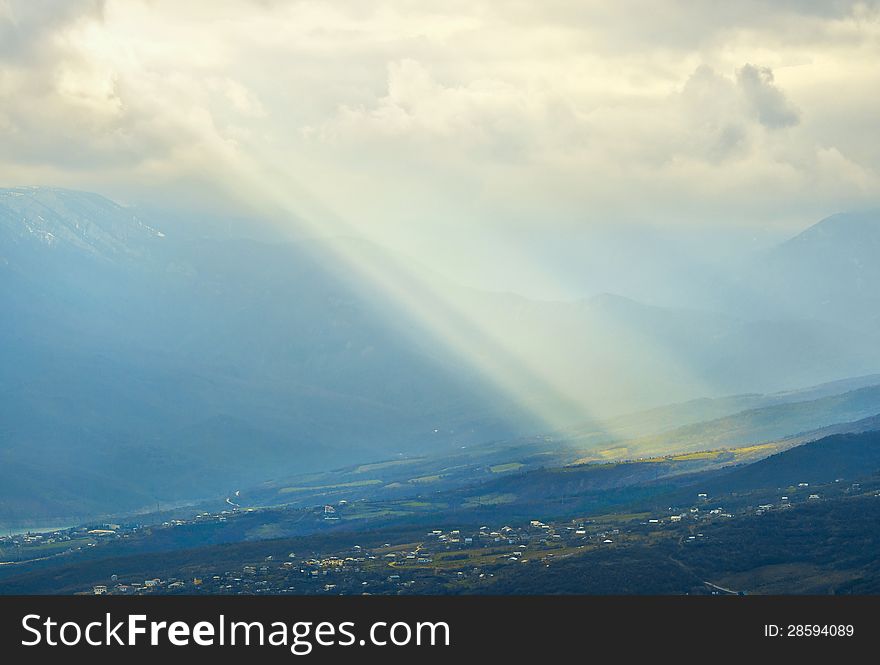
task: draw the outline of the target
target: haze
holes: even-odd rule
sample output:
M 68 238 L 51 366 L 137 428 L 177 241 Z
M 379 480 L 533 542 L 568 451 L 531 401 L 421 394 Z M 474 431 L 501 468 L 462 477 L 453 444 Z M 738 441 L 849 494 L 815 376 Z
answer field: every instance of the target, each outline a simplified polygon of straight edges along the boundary
M 180 353 L 168 367 L 184 376 L 247 376 L 254 393 L 285 394 L 278 410 L 304 416 L 277 424 L 270 443 L 282 450 L 292 426 L 327 448 L 320 464 L 337 463 L 360 436 L 368 459 L 453 421 L 474 438 L 542 433 L 681 400 L 800 388 L 880 371 L 877 331 L 880 156 L 876 134 L 880 108 L 880 2 L 562 2 L 337 2 L 0 1 L 0 242 L 0 270 L 8 270 L 7 326 L 8 360 L 24 358 L 25 322 L 53 352 L 72 342 L 130 359 L 144 352 Z M 241 406 L 230 394 L 180 415 L 181 419 L 235 417 L 266 424 L 265 404 Z M 303 395 L 343 398 L 365 410 L 339 428 L 338 402 L 307 406 Z M 195 346 L 193 330 L 209 331 L 223 338 Z M 106 324 L 118 312 L 130 317 L 109 337 Z M 10 378 L 8 394 L 38 400 Z M 94 403 L 119 396 L 101 384 Z M 61 262 L 47 247 L 73 249 Z M 113 263 L 93 273 L 95 255 Z M 6 407 L 23 421 L 28 408 Z

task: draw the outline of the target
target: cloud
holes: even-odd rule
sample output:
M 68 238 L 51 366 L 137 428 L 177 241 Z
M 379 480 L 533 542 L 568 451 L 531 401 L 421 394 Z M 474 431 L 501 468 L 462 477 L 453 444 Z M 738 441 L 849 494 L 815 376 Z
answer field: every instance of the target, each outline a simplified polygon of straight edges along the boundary
M 880 110 L 875 90 L 880 84 L 880 13 L 876 2 L 758 2 L 715 4 L 671 0 L 650 4 L 590 2 L 448 2 L 436 7 L 404 0 L 368 2 L 172 2 L 168 0 L 37 3 L 9 0 L 0 4 L 0 180 L 57 182 L 136 197 L 180 194 L 182 182 L 216 183 L 222 193 L 254 164 L 283 164 L 299 185 L 336 214 L 394 241 L 399 233 L 427 237 L 474 225 L 606 223 L 633 220 L 733 223 L 815 218 L 838 207 L 876 203 L 880 158 L 864 140 Z
M 761 123 L 768 128 L 778 128 L 789 127 L 797 124 L 799 120 L 799 113 L 786 98 L 784 94 L 775 84 L 772 70 L 767 67 L 758 67 L 747 63 L 737 73 L 738 82 L 744 93 L 748 102 Z
M 210 199 L 212 189 L 222 185 L 239 153 L 238 141 L 249 133 L 243 123 L 261 119 L 267 114 L 255 95 L 243 84 L 220 71 L 206 77 L 189 70 L 190 62 L 169 68 L 159 62 L 178 49 L 160 48 L 151 54 L 142 52 L 160 34 L 138 35 L 139 43 L 116 31 L 132 4 L 85 2 L 32 3 L 12 1 L 0 10 L 0 129 L 0 181 L 10 184 L 56 184 L 88 188 L 150 201 L 158 188 L 167 198 L 187 198 L 186 188 L 195 183 L 210 190 L 201 198 Z
M 80 21 L 98 19 L 102 18 L 104 2 L 100 0 L 48 0 L 41 2 L 23 2 L 19 0 L 0 0 L 0 61 L 8 62 L 30 62 L 46 58 L 57 57 L 58 53 L 56 38 L 72 25 Z
M 532 95 L 510 83 L 499 79 L 477 79 L 461 84 L 442 84 L 422 62 L 411 59 L 404 59 L 387 64 L 387 92 L 369 104 L 341 105 L 335 116 L 315 127 L 304 127 L 304 135 L 338 146 L 345 143 L 369 145 L 395 153 L 394 142 L 403 150 L 416 149 L 434 152 L 444 144 L 446 157 L 469 155 L 492 161 L 506 161 L 526 158 L 524 151 L 535 147 L 527 145 L 538 127 L 547 123 L 548 99 Z

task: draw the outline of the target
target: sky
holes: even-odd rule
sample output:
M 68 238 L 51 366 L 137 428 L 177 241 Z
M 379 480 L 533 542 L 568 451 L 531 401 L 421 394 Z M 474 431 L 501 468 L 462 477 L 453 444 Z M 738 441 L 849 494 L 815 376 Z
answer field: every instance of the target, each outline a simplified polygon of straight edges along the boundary
M 207 211 L 230 211 L 305 221 L 311 233 L 364 235 L 464 284 L 549 298 L 579 297 L 611 289 L 622 277 L 594 266 L 646 260 L 628 239 L 639 237 L 648 248 L 720 257 L 728 250 L 768 245 L 836 211 L 875 206 L 880 198 L 880 144 L 873 140 L 880 111 L 880 5 L 874 1 L 684 2 L 498 1 L 332 0 L 327 2 L 114 0 L 0 0 L 0 185 L 58 185 L 98 191 L 123 202 L 168 202 Z

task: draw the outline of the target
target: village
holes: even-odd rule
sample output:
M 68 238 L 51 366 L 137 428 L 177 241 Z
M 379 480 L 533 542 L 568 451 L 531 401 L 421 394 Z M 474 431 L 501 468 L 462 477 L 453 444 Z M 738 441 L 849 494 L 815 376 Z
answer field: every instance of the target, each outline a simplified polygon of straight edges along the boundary
M 760 494 L 747 504 L 725 509 L 719 498 L 702 491 L 694 494 L 688 507 L 669 507 L 658 513 L 611 514 L 571 519 L 544 519 L 473 526 L 450 527 L 448 514 L 438 513 L 436 527 L 411 527 L 382 543 L 361 530 L 347 528 L 366 512 L 378 508 L 366 501 L 338 501 L 305 509 L 228 506 L 220 511 L 202 511 L 190 517 L 170 519 L 154 524 L 126 522 L 94 524 L 40 533 L 0 536 L 0 567 L 39 564 L 49 559 L 99 557 L 98 549 L 119 550 L 161 538 L 181 544 L 191 541 L 196 548 L 205 533 L 234 529 L 238 523 L 268 525 L 284 520 L 311 521 L 313 533 L 331 533 L 333 540 L 317 547 L 300 538 L 256 540 L 248 543 L 249 549 L 220 564 L 194 556 L 183 564 L 135 573 L 109 568 L 77 593 L 102 595 L 185 594 L 407 594 L 471 592 L 491 586 L 496 576 L 506 574 L 510 567 L 545 566 L 597 550 L 607 551 L 670 540 L 684 547 L 698 547 L 709 540 L 708 527 L 742 517 L 758 518 L 772 512 L 790 510 L 794 505 L 822 502 L 825 492 L 861 493 L 860 484 L 815 488 L 804 482 L 780 491 L 771 500 Z
M 303 556 L 291 551 L 284 556 L 266 554 L 261 561 L 245 563 L 241 568 L 186 578 L 150 579 L 126 582 L 111 574 L 108 584 L 94 586 L 90 591 L 95 594 L 203 593 L 237 594 L 390 593 L 420 593 L 426 585 L 436 586 L 439 578 L 451 584 L 492 579 L 497 566 L 520 564 L 568 556 L 575 550 L 591 545 L 612 546 L 622 534 L 620 528 L 601 528 L 588 520 L 566 525 L 548 524 L 533 519 L 527 526 L 483 526 L 473 531 L 432 529 L 419 542 L 402 544 L 387 543 L 368 549 L 355 543 L 343 551 Z
M 96 547 L 109 539 L 127 538 L 137 533 L 142 525 L 131 523 L 122 524 L 112 523 L 97 524 L 60 529 L 48 532 L 29 532 L 4 536 L 0 534 L 0 565 L 10 565 L 31 561 L 39 561 L 72 554 L 88 548 Z
M 606 516 L 602 518 L 559 521 L 532 520 L 522 525 L 484 525 L 477 528 L 431 529 L 410 542 L 390 543 L 369 547 L 353 542 L 346 547 L 327 552 L 266 552 L 260 559 L 247 561 L 233 569 L 213 570 L 197 565 L 191 566 L 191 574 L 124 581 L 112 572 L 106 582 L 81 592 L 97 594 L 154 594 L 161 593 L 245 595 L 260 594 L 417 594 L 435 591 L 442 586 L 447 593 L 490 584 L 494 576 L 504 567 L 529 564 L 548 565 L 591 549 L 625 547 L 629 543 L 653 538 L 659 532 L 672 530 L 681 534 L 682 542 L 695 546 L 705 538 L 699 524 L 733 519 L 735 514 L 708 502 L 708 497 L 702 492 L 695 499 L 695 505 L 682 510 L 670 508 L 664 515 Z M 343 499 L 336 504 L 313 508 L 327 523 L 344 519 L 350 504 Z M 254 509 L 236 510 L 213 514 L 203 513 L 194 517 L 195 521 L 235 519 L 237 515 Z M 751 510 L 756 514 L 789 508 L 792 504 L 786 495 L 775 504 L 764 504 Z M 184 519 L 163 523 L 163 528 L 174 528 L 188 523 Z

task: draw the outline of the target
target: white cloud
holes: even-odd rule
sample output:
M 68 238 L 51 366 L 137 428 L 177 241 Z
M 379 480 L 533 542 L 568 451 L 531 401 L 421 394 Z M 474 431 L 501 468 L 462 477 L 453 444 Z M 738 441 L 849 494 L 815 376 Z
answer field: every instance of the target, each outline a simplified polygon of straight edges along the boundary
M 792 106 L 783 93 L 775 84 L 772 70 L 768 67 L 757 67 L 747 63 L 738 72 L 738 82 L 743 91 L 746 98 L 761 124 L 769 128 L 780 128 L 796 125 L 799 120 L 799 112 Z
M 254 165 L 283 163 L 295 180 L 337 214 L 381 232 L 440 233 L 460 225 L 656 219 L 662 221 L 809 220 L 838 208 L 876 203 L 880 157 L 864 139 L 880 113 L 880 72 L 872 65 L 880 56 L 880 16 L 876 3 L 822 2 L 664 3 L 546 2 L 451 2 L 435 7 L 412 1 L 173 3 L 167 0 L 41 3 L 14 0 L 0 5 L 0 179 L 54 181 L 137 196 L 139 189 L 179 191 L 181 182 L 229 182 Z

